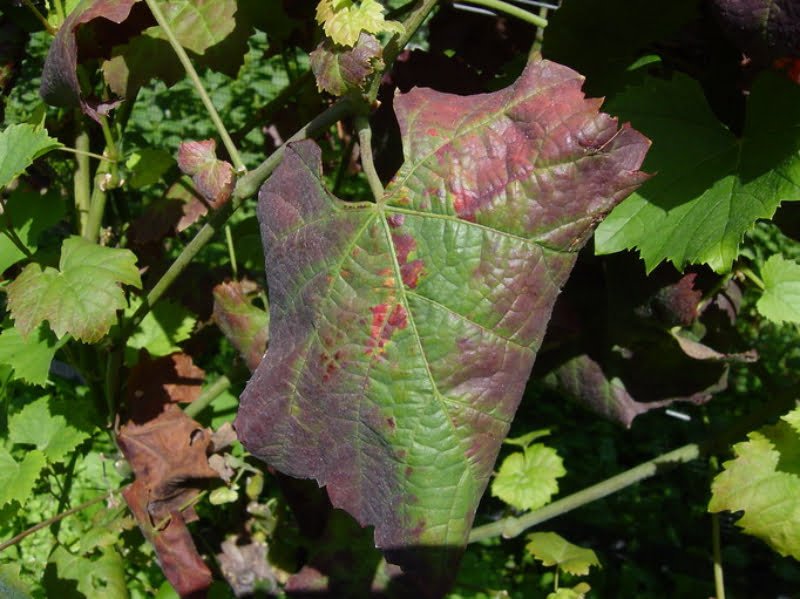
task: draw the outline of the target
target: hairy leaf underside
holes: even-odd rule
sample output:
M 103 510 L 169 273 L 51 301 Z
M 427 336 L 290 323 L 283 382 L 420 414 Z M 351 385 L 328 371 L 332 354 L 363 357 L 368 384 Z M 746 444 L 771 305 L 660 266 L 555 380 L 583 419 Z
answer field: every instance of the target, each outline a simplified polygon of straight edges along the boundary
M 333 504 L 352 513 L 364 525 L 375 525 L 375 540 L 391 560 L 438 581 L 447 578 L 468 535 L 476 509 L 516 409 L 557 296 L 594 225 L 647 177 L 638 170 L 650 142 L 641 134 L 598 111 L 601 101 L 583 99 L 581 75 L 556 63 L 532 62 L 512 86 L 494 93 L 463 97 L 418 88 L 394 100 L 403 138 L 405 162 L 378 203 L 347 203 L 336 198 L 323 187 L 319 149 L 312 141 L 289 145 L 281 165 L 260 191 L 259 211 L 270 297 L 271 325 L 269 349 L 244 392 L 235 427 L 248 450 L 284 473 L 325 484 Z

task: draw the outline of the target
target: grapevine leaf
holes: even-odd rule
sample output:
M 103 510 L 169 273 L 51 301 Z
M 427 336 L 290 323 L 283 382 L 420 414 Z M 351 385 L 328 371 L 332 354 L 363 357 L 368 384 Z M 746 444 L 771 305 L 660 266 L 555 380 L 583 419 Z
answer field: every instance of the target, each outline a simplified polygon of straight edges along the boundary
M 207 454 L 211 441 L 211 434 L 174 405 L 167 405 L 155 417 L 140 424 L 134 419 L 122 427 L 117 438 L 118 444 L 136 476 L 134 482 L 123 490 L 123 495 L 145 536 L 154 545 L 163 572 L 182 597 L 209 587 L 212 579 L 210 571 L 199 555 L 185 523 L 198 518 L 191 505 L 203 481 L 219 476 L 208 464 Z
M 84 113 L 99 122 L 99 116 L 108 112 L 116 103 L 105 103 L 99 104 L 87 101 L 83 96 L 77 74 L 78 50 L 77 33 L 78 29 L 96 20 L 103 19 L 107 27 L 109 21 L 119 24 L 127 19 L 138 0 L 85 0 L 71 12 L 57 33 L 46 58 L 43 70 L 40 94 L 47 103 L 56 106 L 80 106 Z
M 320 149 L 311 141 L 289 145 L 282 163 L 261 190 L 258 213 L 263 237 L 271 304 L 270 347 L 243 394 L 235 428 L 248 450 L 284 473 L 325 484 L 334 506 L 348 510 L 361 524 L 375 524 L 376 545 L 389 549 L 389 560 L 413 569 L 434 586 L 445 583 L 463 546 L 498 451 L 520 399 L 555 300 L 595 222 L 647 177 L 637 170 L 649 146 L 645 137 L 598 111 L 600 101 L 584 99 L 578 73 L 543 60 L 529 64 L 517 83 L 495 93 L 463 97 L 417 88 L 394 101 L 404 141 L 405 162 L 379 203 L 347 204 L 336 199 L 322 186 Z M 432 548 L 410 566 L 411 545 Z
M 789 322 L 800 323 L 800 264 L 775 254 L 765 262 L 761 270 L 761 276 L 765 287 L 763 294 L 756 304 L 758 310 L 762 315 L 776 323 Z
M 255 285 L 246 281 L 222 283 L 213 289 L 214 302 L 213 313 L 213 320 L 228 339 L 241 354 L 251 371 L 255 370 L 264 355 L 269 334 L 269 313 L 253 305 L 247 297 L 248 289 L 254 290 Z
M 584 599 L 586 594 L 592 589 L 586 582 L 581 582 L 571 588 L 565 587 L 561 587 L 557 590 L 547 595 L 547 599 Z
M 712 495 L 708 508 L 710 512 L 730 511 L 734 512 L 745 511 L 737 523 L 745 532 L 761 539 L 782 555 L 800 559 L 800 513 L 797 508 L 797 499 L 800 495 L 800 434 L 796 427 L 800 412 L 800 408 L 796 408 L 775 426 L 769 426 L 748 434 L 748 441 L 733 445 L 735 459 L 723 463 L 724 470 L 713 480 Z
M 227 201 L 230 197 L 235 184 L 234 170 L 231 164 L 216 157 L 216 140 L 210 139 L 202 141 L 189 141 L 180 143 L 177 161 L 180 169 L 186 174 L 191 176 L 198 190 L 207 201 L 217 208 Z
M 180 350 L 178 345 L 190 337 L 196 324 L 196 319 L 183 305 L 167 300 L 162 300 L 150 310 L 129 339 L 127 344 L 129 348 L 146 349 L 149 354 L 155 356 L 165 356 Z M 131 315 L 140 307 L 141 301 L 138 297 L 132 300 L 126 312 Z
M 38 240 L 41 234 L 59 221 L 65 212 L 63 202 L 53 194 L 47 194 L 43 195 L 35 192 L 16 190 L 6 199 L 4 208 L 6 216 L 0 219 L 0 274 L 12 265 L 24 259 L 26 255 L 9 237 L 7 232 L 9 223 L 17 237 L 31 254 L 35 253 L 38 248 Z
M 144 148 L 131 154 L 126 161 L 125 165 L 130 174 L 128 179 L 128 183 L 132 188 L 137 189 L 151 185 L 160 181 L 163 175 L 169 171 L 175 163 L 174 159 L 164 150 L 151 148 Z
M 321 0 L 317 6 L 316 16 L 317 22 L 321 24 L 326 35 L 336 44 L 350 47 L 355 46 L 362 31 L 373 34 L 388 32 L 394 34 L 402 34 L 405 30 L 400 22 L 384 20 L 384 7 L 376 0 L 362 0 L 358 3 L 353 0 Z
M 0 133 L 0 189 L 4 188 L 13 180 L 25 172 L 35 159 L 52 150 L 63 145 L 48 135 L 47 131 L 30 124 L 12 124 Z
M 99 556 L 88 557 L 70 553 L 62 544 L 55 548 L 49 560 L 56 565 L 59 578 L 77 581 L 77 588 L 86 598 L 128 599 L 128 594 L 124 571 L 124 565 L 121 557 L 113 548 L 104 549 Z
M 141 281 L 136 264 L 136 256 L 128 250 L 102 247 L 79 237 L 70 237 L 63 242 L 60 261 L 58 270 L 51 267 L 42 268 L 39 264 L 29 264 L 8 287 L 8 305 L 17 327 L 23 335 L 27 335 L 45 319 L 59 338 L 68 333 L 85 342 L 96 342 L 106 334 L 115 320 L 116 310 L 125 308 L 127 304 L 120 283 L 141 288 Z
M 341 96 L 351 91 L 359 91 L 366 82 L 369 75 L 382 66 L 382 49 L 378 40 L 373 36 L 362 32 L 355 47 L 343 49 L 334 45 L 327 40 L 319 45 L 310 55 L 311 67 L 316 80 L 318 89 L 336 96 Z
M 754 84 L 748 101 L 746 123 L 742 139 L 737 139 L 715 117 L 706 103 L 700 85 L 684 75 L 677 75 L 670 81 L 651 79 L 620 94 L 611 103 L 610 109 L 628 119 L 655 141 L 644 167 L 659 173 L 612 212 L 598 228 L 595 238 L 597 253 L 608 253 L 637 248 L 650 272 L 663 260 L 671 260 L 680 270 L 688 263 L 707 264 L 719 272 L 727 271 L 738 254 L 738 246 L 745 232 L 760 218 L 771 218 L 782 200 L 800 200 L 800 137 L 796 133 L 800 123 L 800 87 L 771 74 L 765 74 Z
M 58 342 L 53 334 L 44 326 L 40 326 L 27 337 L 23 337 L 15 327 L 9 326 L 0 332 L 0 364 L 4 364 L 12 367 L 14 371 L 14 378 L 19 379 L 34 385 L 45 385 L 48 379 L 49 368 L 55 353 L 62 343 Z
M 35 450 L 27 452 L 22 462 L 17 462 L 6 449 L 0 447 L 0 508 L 13 501 L 15 501 L 24 506 L 31 494 L 35 483 L 46 462 L 45 456 L 41 451 Z
M 570 543 L 558 534 L 550 532 L 537 532 L 527 536 L 528 542 L 525 549 L 535 558 L 540 561 L 546 566 L 556 566 L 563 571 L 578 576 L 587 575 L 592 566 L 600 566 L 600 563 L 594 551 Z
M 44 454 L 50 463 L 57 463 L 62 461 L 79 445 L 90 436 L 87 432 L 70 424 L 64 416 L 55 412 L 53 399 L 49 397 L 42 397 L 27 405 L 19 412 L 9 418 L 9 438 L 13 443 L 33 445 Z
M 557 479 L 566 474 L 562 459 L 554 449 L 541 444 L 534 444 L 523 451 L 512 453 L 504 459 L 491 487 L 492 495 L 499 498 L 512 507 L 519 510 L 532 510 L 546 505 L 558 490 Z

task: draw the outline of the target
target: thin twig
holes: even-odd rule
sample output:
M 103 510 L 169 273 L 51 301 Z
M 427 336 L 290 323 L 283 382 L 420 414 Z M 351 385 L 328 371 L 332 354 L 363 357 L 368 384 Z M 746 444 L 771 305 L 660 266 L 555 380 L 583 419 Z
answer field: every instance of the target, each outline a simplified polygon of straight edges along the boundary
M 359 140 L 360 155 L 362 167 L 376 202 L 380 202 L 384 195 L 384 189 L 376 171 L 373 158 L 371 141 L 372 137 L 372 133 L 368 118 L 362 115 L 355 117 L 355 124 L 358 132 Z
M 109 498 L 115 491 L 109 491 L 108 493 L 85 502 L 73 508 L 56 515 L 29 528 L 8 540 L 0 544 L 0 552 L 17 544 L 28 536 L 61 520 L 69 516 L 84 510 Z
M 65 146 L 61 146 L 54 149 L 60 151 L 70 153 L 80 156 L 91 157 L 103 161 L 115 162 L 116 161 L 106 156 L 101 155 L 93 152 L 87 151 L 82 150 L 77 148 L 72 148 Z M 77 140 L 76 145 L 77 147 Z
M 199 95 L 226 148 L 235 168 L 238 173 L 244 173 L 246 169 L 237 149 L 203 85 L 186 52 L 169 25 L 156 0 L 145 0 L 158 24 L 162 29 Z
M 712 529 L 712 537 L 713 567 L 716 599 L 725 599 L 724 581 L 720 541 L 720 535 L 719 514 L 711 513 Z
M 534 526 L 619 491 L 641 481 L 669 470 L 681 464 L 692 461 L 702 455 L 716 451 L 766 422 L 786 412 L 793 403 L 796 395 L 791 388 L 780 393 L 774 392 L 773 399 L 757 412 L 748 414 L 735 422 L 732 426 L 702 443 L 687 444 L 677 449 L 654 458 L 626 471 L 552 503 L 538 510 L 516 517 L 507 518 L 474 528 L 469 537 L 469 542 L 476 542 L 498 536 L 509 538 L 515 537 Z
M 52 26 L 49 22 L 33 3 L 32 0 L 22 0 L 23 4 L 29 9 L 40 22 L 44 27 L 48 34 L 55 36 L 57 29 Z

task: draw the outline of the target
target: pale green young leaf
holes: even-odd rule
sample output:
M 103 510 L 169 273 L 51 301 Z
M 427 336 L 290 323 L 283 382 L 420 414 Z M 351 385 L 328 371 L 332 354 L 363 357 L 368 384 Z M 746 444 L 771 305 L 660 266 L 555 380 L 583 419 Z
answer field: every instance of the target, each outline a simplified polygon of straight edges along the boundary
M 540 430 L 531 431 L 518 437 L 512 438 L 507 438 L 502 442 L 509 445 L 518 446 L 524 449 L 528 447 L 534 440 L 550 435 L 551 431 L 550 429 L 538 429 Z
M 116 310 L 125 308 L 126 300 L 120 284 L 141 288 L 141 281 L 136 264 L 136 256 L 128 250 L 102 247 L 79 237 L 70 237 L 63 242 L 59 270 L 49 267 L 42 268 L 39 264 L 29 264 L 8 287 L 8 307 L 22 335 L 26 335 L 46 319 L 59 338 L 68 333 L 80 340 L 87 342 L 96 342 L 104 336 L 115 321 Z
M 800 414 L 800 408 L 796 408 L 776 425 L 765 427 L 748 435 L 748 441 L 733 445 L 735 459 L 723 463 L 724 470 L 714 480 L 712 487 L 712 497 L 708 507 L 710 512 L 732 511 L 745 513 L 736 523 L 746 532 L 761 539 L 782 555 L 800 559 L 800 511 L 797 506 L 800 495 L 800 434 L 796 427 Z
M 528 542 L 525 549 L 535 558 L 540 561 L 546 566 L 556 566 L 562 571 L 579 576 L 588 574 L 591 566 L 600 566 L 600 563 L 594 551 L 590 549 L 580 547 L 569 542 L 558 534 L 550 532 L 537 532 L 527 536 Z
M 717 119 L 709 107 L 699 83 L 684 75 L 675 75 L 671 81 L 649 78 L 639 85 L 628 88 L 608 103 L 607 110 L 636 127 L 654 142 L 642 169 L 654 173 L 654 177 L 612 211 L 596 230 L 595 240 L 597 254 L 605 254 L 637 248 L 649 272 L 663 261 L 670 261 L 680 270 L 687 264 L 707 264 L 719 272 L 727 271 L 736 257 L 742 237 L 759 218 L 771 218 L 781 201 L 800 200 L 800 137 L 796 133 L 800 123 L 800 87 L 767 72 L 756 81 L 748 98 L 746 122 L 741 139 L 736 137 Z
M 761 277 L 765 286 L 763 294 L 756 304 L 758 311 L 764 316 L 770 320 L 777 323 L 787 322 L 800 323 L 800 265 L 779 255 L 774 255 L 767 260 L 761 269 Z
M 6 186 L 14 179 L 25 172 L 35 159 L 51 150 L 61 146 L 62 144 L 48 135 L 47 131 L 30 124 L 16 124 L 8 127 L 0 133 L 0 189 Z
M 49 462 L 56 463 L 62 461 L 79 445 L 90 436 L 87 432 L 74 426 L 62 415 L 53 413 L 54 401 L 51 397 L 42 397 L 27 405 L 21 411 L 9 417 L 9 439 L 16 444 L 22 444 L 33 445 L 45 455 Z
M 581 582 L 571 588 L 566 587 L 562 587 L 552 593 L 547 595 L 547 599 L 584 599 L 585 596 L 591 588 L 587 583 Z
M 15 327 L 9 326 L 0 332 L 0 363 L 11 367 L 14 372 L 14 378 L 30 384 L 43 386 L 47 382 L 50 365 L 57 349 L 63 344 L 63 339 L 60 343 L 45 325 L 40 325 L 25 338 Z
M 9 224 L 12 228 L 17 238 L 32 255 L 38 248 L 38 240 L 41 233 L 56 224 L 62 217 L 64 213 L 64 203 L 54 194 L 43 195 L 35 192 L 19 190 L 14 190 L 6 200 L 4 208 L 6 216 L 0 217 L 0 273 L 12 265 L 24 259 L 26 255 L 11 239 L 8 234 Z
M 522 452 L 515 452 L 506 457 L 492 483 L 491 493 L 519 511 L 536 509 L 548 503 L 553 495 L 558 491 L 557 479 L 567 474 L 562 460 L 555 450 L 542 444 L 536 444 L 527 448 Z
M 146 349 L 151 356 L 164 356 L 180 350 L 178 344 L 190 337 L 196 323 L 196 318 L 183 306 L 167 300 L 163 300 L 156 304 L 142 321 L 128 341 L 128 348 Z M 140 298 L 133 298 L 126 312 L 131 314 L 135 312 L 141 304 Z
M 405 30 L 400 22 L 384 20 L 384 7 L 375 0 L 363 0 L 359 2 L 352 0 L 321 0 L 317 6 L 316 16 L 317 22 L 321 24 L 326 35 L 336 44 L 352 47 L 357 43 L 361 32 L 376 34 L 384 32 L 402 34 Z
M 58 546 L 53 552 L 49 561 L 55 563 L 59 578 L 66 580 L 77 580 L 77 589 L 88 599 L 125 599 L 129 596 L 124 575 L 124 567 L 122 559 L 116 551 L 110 548 L 104 550 L 98 557 L 86 557 L 70 553 L 62 546 Z
M 27 453 L 21 462 L 17 462 L 11 454 L 5 449 L 0 446 L 0 508 L 15 500 L 23 506 L 31 494 L 34 485 L 41 471 L 46 463 L 46 458 L 41 451 L 34 450 Z

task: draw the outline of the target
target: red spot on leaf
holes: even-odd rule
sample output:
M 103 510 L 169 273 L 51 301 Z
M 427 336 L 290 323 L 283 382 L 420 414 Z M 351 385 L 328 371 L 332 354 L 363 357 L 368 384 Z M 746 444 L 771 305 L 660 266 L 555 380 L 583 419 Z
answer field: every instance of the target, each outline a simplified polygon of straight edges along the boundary
M 418 259 L 401 266 L 401 274 L 403 283 L 412 289 L 416 287 L 424 267 L 424 261 Z
M 426 132 L 427 135 L 433 137 L 437 137 L 438 135 L 438 133 L 436 129 L 432 128 L 428 128 Z
M 388 215 L 387 220 L 388 224 L 393 228 L 395 228 L 403 225 L 405 219 L 405 215 L 401 214 L 393 214 L 389 216 Z
M 409 254 L 416 249 L 416 240 L 411 235 L 405 234 L 393 234 L 392 238 L 398 261 L 401 266 L 407 262 Z
M 393 308 L 389 312 L 389 305 L 385 303 L 370 308 L 373 315 L 370 334 L 370 338 L 367 344 L 366 354 L 378 355 L 383 353 L 386 344 L 390 339 L 395 330 L 405 328 L 408 324 L 406 311 L 401 304 L 394 304 Z
M 475 222 L 475 213 L 477 206 L 474 198 L 463 192 L 454 194 L 453 203 L 454 209 L 458 217 L 471 222 Z

